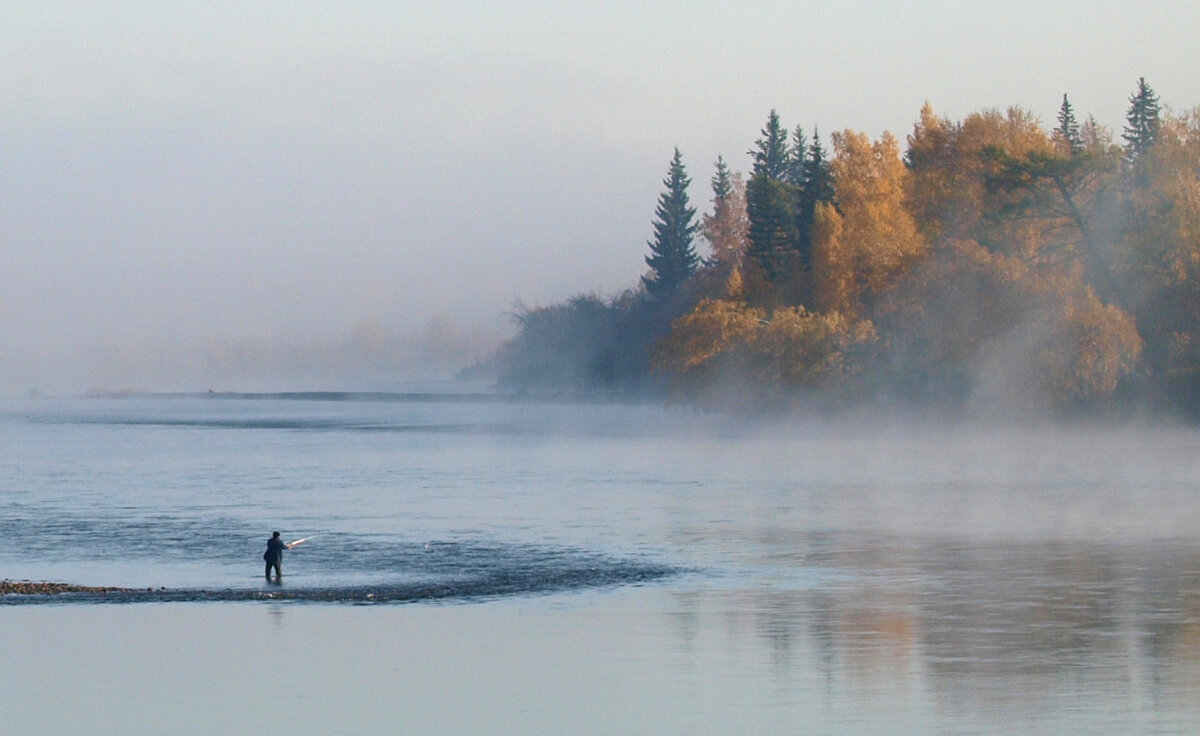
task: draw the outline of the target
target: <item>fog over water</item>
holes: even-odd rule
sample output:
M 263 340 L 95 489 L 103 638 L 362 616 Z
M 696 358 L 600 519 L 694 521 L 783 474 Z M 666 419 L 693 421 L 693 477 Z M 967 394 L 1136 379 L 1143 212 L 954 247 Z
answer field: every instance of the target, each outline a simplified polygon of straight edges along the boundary
M 906 134 L 925 99 L 955 120 L 984 107 L 1022 104 L 1049 121 L 1066 91 L 1079 111 L 1119 130 L 1129 90 L 1140 75 L 1150 80 L 1166 102 L 1188 107 L 1200 99 L 1200 83 L 1190 69 L 1200 12 L 1193 3 L 1105 4 L 1086 14 L 1031 3 L 935 4 L 907 14 L 877 2 L 801 10 L 760 2 L 645 6 L 637 3 L 391 3 L 300 2 L 285 6 L 199 3 L 13 2 L 0 7 L 0 395 L 135 387 L 155 390 L 258 387 L 371 388 L 400 380 L 445 376 L 512 332 L 506 313 L 515 299 L 547 304 L 581 292 L 615 293 L 638 282 L 663 170 L 675 145 L 681 148 L 694 181 L 693 202 L 705 206 L 712 163 L 720 153 L 739 170 L 768 110 L 823 133 L 843 128 Z
M 649 405 L 443 401 L 143 397 L 1 401 L 0 412 L 0 577 L 126 586 L 137 592 L 0 597 L 0 627 L 8 636 L 0 677 L 0 711 L 14 733 L 226 733 L 263 721 L 291 734 L 389 732 L 399 723 L 416 734 L 807 733 L 827 734 L 1192 733 L 1200 722 L 1200 548 L 1194 538 L 1200 523 L 1200 436 L 1194 428 L 1008 428 L 995 425 L 747 423 Z M 262 547 L 275 529 L 310 541 L 285 553 L 282 585 L 263 582 Z

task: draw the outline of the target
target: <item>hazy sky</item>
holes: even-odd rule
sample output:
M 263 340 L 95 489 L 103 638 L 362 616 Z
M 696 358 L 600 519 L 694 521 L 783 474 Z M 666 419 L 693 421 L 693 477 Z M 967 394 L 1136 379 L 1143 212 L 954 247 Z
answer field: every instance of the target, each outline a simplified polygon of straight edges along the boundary
M 202 357 L 229 346 L 328 343 L 368 324 L 415 333 L 434 315 L 463 329 L 502 330 L 514 299 L 545 304 L 588 290 L 608 295 L 634 285 L 642 271 L 657 194 L 674 146 L 680 147 L 694 180 L 693 202 L 706 207 L 711 163 L 721 153 L 739 170 L 771 107 L 787 125 L 907 135 L 925 99 L 954 120 L 983 108 L 1021 104 L 1051 125 L 1065 91 L 1081 118 L 1090 113 L 1120 134 L 1127 98 L 1144 75 L 1166 104 L 1182 110 L 1200 104 L 1200 3 L 1192 2 L 637 2 L 184 2 L 8 2 L 0 12 L 0 392 L 83 390 L 93 385 L 207 389 Z

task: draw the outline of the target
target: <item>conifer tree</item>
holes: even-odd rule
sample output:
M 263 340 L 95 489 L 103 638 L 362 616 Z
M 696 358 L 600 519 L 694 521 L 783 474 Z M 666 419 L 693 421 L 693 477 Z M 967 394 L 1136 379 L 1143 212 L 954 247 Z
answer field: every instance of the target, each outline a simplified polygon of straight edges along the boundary
M 690 184 L 679 149 L 675 148 L 667 176 L 663 181 L 666 190 L 661 194 L 656 209 L 656 219 L 653 225 L 655 238 L 648 242 L 651 253 L 644 259 L 652 271 L 641 279 L 647 291 L 653 299 L 662 300 L 671 297 L 696 269 L 699 259 L 693 246 L 693 238 L 699 226 L 693 221 L 697 210 L 690 206 L 687 191 Z
M 812 238 L 811 231 L 817 204 L 832 202 L 834 195 L 832 169 L 825 150 L 821 144 L 818 129 L 814 127 L 813 137 L 804 150 L 796 152 L 800 162 L 800 170 L 797 181 L 796 226 L 796 241 L 795 248 L 803 267 L 807 269 L 811 267 L 812 257 Z
M 1073 156 L 1082 153 L 1085 147 L 1080 128 L 1066 94 L 1064 94 L 1058 117 L 1059 126 L 1055 132 L 1058 139 L 1062 141 L 1069 154 Z
M 805 164 L 808 153 L 808 142 L 801 126 L 797 125 L 792 134 L 791 146 L 789 151 L 786 175 L 786 183 L 796 187 L 803 187 Z
M 786 180 L 789 160 L 788 132 L 784 128 L 776 111 L 771 109 L 765 127 L 760 133 L 762 137 L 755 143 L 755 148 L 749 152 L 753 158 L 752 177 L 764 176 L 771 179 Z
M 701 217 L 700 233 L 709 243 L 713 254 L 708 262 L 735 268 L 741 265 L 742 257 L 746 250 L 746 241 L 748 225 L 746 213 L 745 186 L 740 174 L 731 172 L 723 157 L 719 156 L 716 162 L 714 174 L 710 182 L 713 193 L 713 211 Z
M 1160 125 L 1160 110 L 1158 97 L 1143 78 L 1139 78 L 1137 89 L 1130 97 L 1130 105 L 1123 137 L 1127 145 L 1126 150 L 1127 156 L 1131 161 L 1135 160 L 1153 144 L 1157 136 Z
M 756 175 L 748 181 L 746 196 L 749 225 L 747 254 L 769 283 L 783 284 L 795 275 L 798 269 L 796 206 L 795 190 L 782 181 L 763 175 Z
M 710 182 L 714 197 L 714 200 L 723 200 L 730 196 L 732 192 L 732 174 L 726 162 L 724 161 L 723 156 L 719 155 L 714 166 L 714 174 Z
M 747 255 L 760 274 L 769 282 L 779 283 L 787 280 L 795 270 L 796 220 L 796 188 L 786 183 L 792 158 L 789 142 L 789 133 L 783 126 L 777 112 L 772 109 L 754 149 L 749 152 L 753 158 L 752 175 L 746 186 L 747 217 L 749 221 Z
M 834 198 L 834 189 L 831 165 L 828 159 L 827 153 L 820 141 L 819 131 L 814 127 L 813 137 L 804 159 L 803 176 L 801 184 L 805 198 L 809 205 L 809 209 L 818 202 L 831 202 Z

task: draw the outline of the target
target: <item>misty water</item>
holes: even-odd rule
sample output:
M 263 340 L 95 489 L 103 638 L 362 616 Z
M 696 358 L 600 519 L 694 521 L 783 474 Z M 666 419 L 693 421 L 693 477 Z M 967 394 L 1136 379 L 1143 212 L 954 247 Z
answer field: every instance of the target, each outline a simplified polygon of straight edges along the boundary
M 1200 729 L 1200 437 L 1193 428 L 942 425 L 913 421 L 738 421 L 652 405 L 536 403 L 457 397 L 308 397 L 279 398 L 178 397 L 9 401 L 0 405 L 0 577 L 134 588 L 141 592 L 0 597 L 0 708 L 5 733 L 228 733 L 269 728 L 289 733 L 572 734 L 1183 733 Z M 287 539 L 313 538 L 285 554 L 282 586 L 264 582 L 261 553 L 275 528 Z

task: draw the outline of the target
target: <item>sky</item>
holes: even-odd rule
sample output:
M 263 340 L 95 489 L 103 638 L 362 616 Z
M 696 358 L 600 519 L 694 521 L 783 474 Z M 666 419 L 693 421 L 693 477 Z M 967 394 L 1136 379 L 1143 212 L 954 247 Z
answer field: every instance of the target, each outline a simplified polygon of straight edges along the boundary
M 1193 2 L 707 2 L 377 2 L 366 0 L 267 2 L 70 2 L 9 0 L 0 5 L 0 395 L 134 388 L 148 390 L 378 389 L 447 374 L 513 332 L 513 304 L 546 305 L 583 292 L 609 296 L 634 286 L 644 271 L 654 209 L 673 150 L 679 146 L 693 180 L 692 202 L 704 211 L 713 162 L 721 154 L 739 171 L 771 108 L 788 127 L 894 134 L 903 141 L 925 101 L 954 121 L 985 108 L 1024 107 L 1051 127 L 1065 92 L 1081 120 L 1089 114 L 1119 135 L 1129 96 L 1142 76 L 1175 111 L 1200 105 L 1195 39 L 1200 36 L 1200 4 Z

